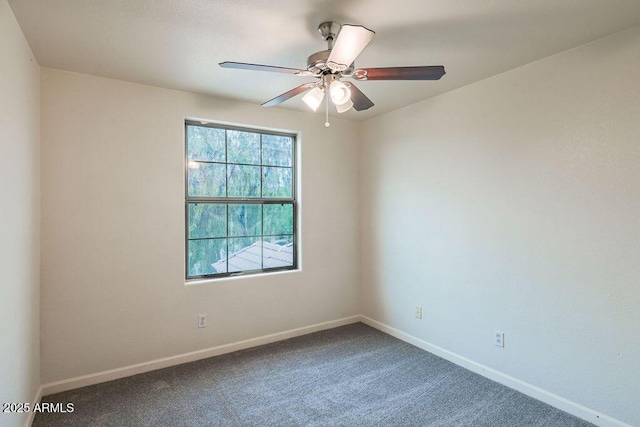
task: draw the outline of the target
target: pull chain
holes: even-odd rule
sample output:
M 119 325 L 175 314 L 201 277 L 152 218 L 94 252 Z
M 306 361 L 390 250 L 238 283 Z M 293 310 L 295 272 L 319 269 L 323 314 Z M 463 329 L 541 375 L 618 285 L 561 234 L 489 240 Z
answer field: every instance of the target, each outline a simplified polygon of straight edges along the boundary
M 330 126 L 329 119 L 328 111 L 329 109 L 329 93 L 325 93 L 326 115 L 325 127 L 329 127 Z M 325 89 L 325 92 L 327 92 L 329 91 Z

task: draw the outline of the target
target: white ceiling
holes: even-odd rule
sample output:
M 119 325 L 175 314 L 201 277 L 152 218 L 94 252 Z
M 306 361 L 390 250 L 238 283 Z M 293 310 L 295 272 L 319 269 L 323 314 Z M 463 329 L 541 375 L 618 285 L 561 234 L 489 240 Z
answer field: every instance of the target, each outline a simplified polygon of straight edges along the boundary
M 367 119 L 640 24 L 640 0 L 254 0 L 8 0 L 40 65 L 49 67 L 245 101 L 260 104 L 311 79 L 293 75 L 219 68 L 221 61 L 235 61 L 305 69 L 307 55 L 327 48 L 317 30 L 319 23 L 329 20 L 363 25 L 376 31 L 376 37 L 355 62 L 360 67 L 444 65 L 448 73 L 439 81 L 398 82 L 382 81 L 361 82 L 357 85 L 376 105 L 368 111 L 344 113 L 345 117 L 355 120 Z M 307 109 L 297 97 L 284 103 L 281 108 Z

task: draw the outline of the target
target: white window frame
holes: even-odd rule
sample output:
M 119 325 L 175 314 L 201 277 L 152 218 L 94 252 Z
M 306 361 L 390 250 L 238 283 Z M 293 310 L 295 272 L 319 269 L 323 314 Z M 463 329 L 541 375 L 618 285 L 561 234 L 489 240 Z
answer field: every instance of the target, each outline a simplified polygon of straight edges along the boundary
M 198 121 L 185 120 L 185 236 L 185 275 L 186 281 L 226 278 L 235 276 L 278 272 L 298 269 L 298 208 L 296 183 L 297 179 L 297 160 L 296 156 L 297 146 L 297 135 L 293 133 L 286 133 L 247 127 L 225 125 L 214 123 L 202 123 Z M 219 273 L 196 275 L 190 275 L 189 260 L 189 241 L 198 240 L 189 238 L 189 206 L 193 203 L 214 203 L 227 205 L 227 235 L 225 239 L 229 239 L 228 205 L 251 205 L 288 204 L 292 205 L 293 224 L 292 236 L 293 256 L 292 265 L 268 268 L 261 268 L 249 270 L 229 272 Z M 292 138 L 292 180 L 291 197 L 285 198 L 251 197 L 213 197 L 189 196 L 189 162 L 194 161 L 189 159 L 189 149 L 188 130 L 189 126 L 207 127 L 225 130 L 225 148 L 226 146 L 226 130 L 256 133 L 260 135 L 262 151 L 262 135 L 288 136 Z M 202 163 L 215 163 L 229 165 L 236 165 L 225 158 L 225 162 L 196 161 Z M 264 228 L 261 234 L 249 237 L 273 237 L 264 233 Z M 261 169 L 272 165 L 264 165 L 261 160 L 259 165 Z M 261 188 L 262 184 L 263 174 L 260 172 Z M 230 255 L 227 249 L 227 264 Z

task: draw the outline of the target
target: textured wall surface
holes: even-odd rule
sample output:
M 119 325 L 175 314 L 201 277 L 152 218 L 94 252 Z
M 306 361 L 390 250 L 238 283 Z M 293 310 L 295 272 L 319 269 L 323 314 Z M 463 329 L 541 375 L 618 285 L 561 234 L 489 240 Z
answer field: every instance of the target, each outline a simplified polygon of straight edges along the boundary
M 180 354 L 350 316 L 359 313 L 358 145 L 356 124 L 335 119 L 327 130 L 320 115 L 285 111 L 91 76 L 42 68 L 42 164 L 43 184 L 42 383 L 47 383 Z M 184 257 L 184 120 L 189 117 L 299 132 L 301 271 L 226 279 L 185 286 Z M 197 314 L 207 314 L 207 328 L 197 329 Z
M 0 403 L 32 403 L 40 384 L 39 333 L 40 251 L 40 75 L 40 68 L 34 57 L 6 0 L 0 0 L 0 144 Z M 14 414 L 0 413 L 0 426 L 24 425 L 26 414 Z
M 640 369 L 637 362 L 640 351 L 640 146 L 638 142 L 640 101 L 640 27 L 565 52 L 364 123 L 362 127 L 362 213 L 362 293 L 364 314 L 423 340 L 555 394 L 634 425 L 640 425 Z M 505 349 L 494 347 L 492 336 L 494 329 L 505 331 Z M 424 319 L 414 318 L 414 306 L 423 306 Z
M 0 104 L 1 283 L 3 287 L 0 397 L 5 401 L 31 401 L 40 383 L 48 383 L 230 343 L 362 313 L 399 330 L 566 399 L 634 425 L 640 425 L 639 387 L 640 321 L 640 147 L 638 143 L 640 100 L 640 28 L 635 28 L 362 123 L 334 119 L 327 130 L 320 115 L 274 109 L 47 68 L 40 70 L 5 0 L 0 0 L 0 51 L 4 60 Z M 236 124 L 299 132 L 301 271 L 221 280 L 186 286 L 184 279 L 184 118 L 200 118 Z M 493 330 L 505 331 L 505 349 L 493 346 Z M 195 327 L 199 313 L 208 314 L 208 328 Z M 415 305 L 423 306 L 424 319 L 414 318 Z M 22 424 L 22 417 L 6 418 L 12 424 Z M 42 205 L 42 237 L 40 241 L 40 201 Z

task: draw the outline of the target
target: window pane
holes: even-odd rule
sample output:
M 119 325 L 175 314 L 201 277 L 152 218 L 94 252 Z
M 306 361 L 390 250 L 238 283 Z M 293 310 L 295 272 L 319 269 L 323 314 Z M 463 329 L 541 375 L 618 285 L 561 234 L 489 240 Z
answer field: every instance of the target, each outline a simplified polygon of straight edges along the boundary
M 289 136 L 267 135 L 265 133 L 262 137 L 262 165 L 279 166 L 292 166 L 293 146 L 293 138 Z
M 187 130 L 188 160 L 200 160 L 220 162 L 225 162 L 225 130 L 207 127 L 188 125 Z
M 273 268 L 289 266 L 293 266 L 293 236 L 289 235 L 290 236 L 283 236 L 267 237 L 263 243 L 263 262 L 264 268 Z
M 258 272 L 265 269 L 293 267 L 295 247 L 294 224 L 295 196 L 294 191 L 295 135 L 273 135 L 250 129 L 236 129 L 220 128 L 195 122 L 186 122 L 187 177 L 186 192 L 186 261 L 187 279 L 231 274 L 235 272 Z
M 219 261 L 226 259 L 226 251 L 227 239 L 207 239 L 205 240 L 192 240 L 188 241 L 188 267 L 190 276 L 199 276 L 209 274 L 226 273 L 226 264 Z
M 188 169 L 188 195 L 196 197 L 224 197 L 226 188 L 225 176 L 226 174 L 226 165 L 222 164 L 215 164 L 190 162 Z
M 293 204 L 265 204 L 263 208 L 264 221 L 263 230 L 264 235 L 272 235 L 293 234 Z
M 260 164 L 260 133 L 245 132 L 232 130 L 227 130 L 227 154 L 229 163 L 253 164 L 258 165 Z
M 260 197 L 260 166 L 255 166 L 228 165 L 228 197 Z
M 188 225 L 189 223 L 188 236 L 189 239 L 200 238 L 205 238 L 226 237 L 227 229 L 227 224 L 226 205 L 222 204 L 204 203 L 189 203 L 188 208 Z
M 272 167 L 263 167 L 263 197 L 268 198 L 292 198 L 292 168 Z
M 256 204 L 245 204 L 241 205 L 233 204 L 229 204 L 229 236 L 259 236 L 262 232 L 262 205 Z
M 262 250 L 259 237 L 244 237 L 242 238 L 229 238 L 229 247 L 228 272 L 235 272 L 262 269 Z

